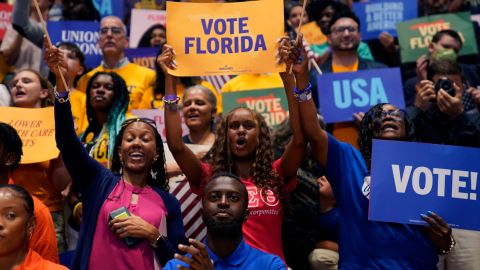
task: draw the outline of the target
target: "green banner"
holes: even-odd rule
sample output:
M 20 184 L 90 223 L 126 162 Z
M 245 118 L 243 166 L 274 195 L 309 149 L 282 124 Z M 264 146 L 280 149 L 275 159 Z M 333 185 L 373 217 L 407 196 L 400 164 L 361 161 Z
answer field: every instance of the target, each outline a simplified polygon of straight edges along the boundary
M 463 40 L 464 42 L 459 55 L 466 55 L 478 53 L 476 41 L 472 23 L 469 12 L 462 12 L 460 13 L 446 14 L 424 17 L 400 23 L 397 24 L 397 30 L 402 63 L 414 62 L 422 55 L 428 53 L 428 46 L 433 36 L 439 31 L 449 29 L 457 31 Z
M 247 107 L 262 114 L 269 126 L 273 128 L 282 122 L 286 118 L 288 117 L 288 105 L 284 89 L 282 88 L 270 88 L 272 89 L 267 89 L 243 91 L 231 92 L 222 93 L 223 110 L 223 114 L 226 115 L 232 110 L 237 107 Z

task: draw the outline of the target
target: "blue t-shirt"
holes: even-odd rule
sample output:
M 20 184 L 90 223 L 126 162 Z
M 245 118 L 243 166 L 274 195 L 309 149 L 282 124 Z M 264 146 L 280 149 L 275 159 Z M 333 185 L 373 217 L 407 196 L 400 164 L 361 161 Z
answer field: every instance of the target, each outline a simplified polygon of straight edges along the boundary
M 287 268 L 279 256 L 272 255 L 251 247 L 250 245 L 246 244 L 243 238 L 242 241 L 231 255 L 223 259 L 218 257 L 207 247 L 208 254 L 214 263 L 214 269 L 218 270 L 249 269 L 274 270 L 284 270 Z M 188 264 L 176 259 L 172 259 L 165 265 L 164 270 L 177 270 L 177 265 L 188 267 Z M 192 256 L 187 253 L 188 258 Z
M 339 214 L 339 250 L 340 256 L 339 269 L 379 269 L 398 270 L 419 269 L 425 270 L 436 269 L 438 258 L 435 248 L 429 237 L 424 231 L 423 226 L 371 221 L 368 220 L 369 198 L 369 180 L 364 185 L 364 180 L 368 173 L 363 157 L 356 149 L 349 144 L 337 141 L 333 136 L 328 134 L 328 151 L 326 175 L 331 184 L 337 203 Z

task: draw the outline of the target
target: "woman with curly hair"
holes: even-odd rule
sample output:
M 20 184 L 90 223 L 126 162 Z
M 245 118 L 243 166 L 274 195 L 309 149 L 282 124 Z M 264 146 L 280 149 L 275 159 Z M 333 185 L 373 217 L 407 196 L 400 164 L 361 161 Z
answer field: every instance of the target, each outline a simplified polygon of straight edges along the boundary
M 72 269 L 158 269 L 158 263 L 165 264 L 177 251 L 178 244 L 186 242 L 179 203 L 168 191 L 168 180 L 166 176 L 163 143 L 153 121 L 146 119 L 135 118 L 127 120 L 121 125 L 114 142 L 111 171 L 90 157 L 80 141 L 75 134 L 69 100 L 69 92 L 58 78 L 55 96 L 55 122 L 57 146 L 62 154 L 67 168 L 73 179 L 73 183 L 83 195 L 84 212 L 79 238 Z M 66 63 L 61 51 L 45 42 L 46 46 L 45 59 L 50 69 L 58 75 L 65 70 L 56 67 L 64 67 Z
M 159 24 L 154 24 L 149 28 L 147 29 L 140 39 L 140 40 L 137 47 L 141 48 L 148 47 L 156 47 L 161 48 L 166 42 L 166 29 L 163 25 Z
M 247 243 L 265 252 L 280 256 L 284 260 L 281 236 L 281 229 L 284 199 L 287 193 L 292 191 L 296 185 L 296 173 L 303 157 L 304 143 L 303 136 L 299 123 L 297 108 L 292 92 L 287 96 L 290 116 L 292 123 L 293 138 L 290 144 L 286 147 L 285 154 L 279 159 L 275 161 L 270 131 L 264 118 L 258 113 L 246 108 L 237 108 L 228 113 L 217 128 L 215 141 L 211 151 L 212 159 L 207 162 L 200 161 L 185 145 L 181 138 L 180 116 L 177 111 L 177 103 L 179 99 L 175 91 L 175 84 L 176 78 L 168 73 L 168 69 L 175 69 L 176 65 L 173 60 L 174 54 L 172 47 L 165 45 L 163 53 L 158 57 L 157 61 L 166 75 L 166 94 L 164 98 L 165 108 L 165 121 L 168 146 L 178 164 L 188 179 L 192 191 L 197 194 L 201 194 L 209 177 L 216 172 L 225 171 L 238 175 L 245 184 L 249 193 L 249 203 L 248 207 L 250 214 L 248 220 L 244 223 L 243 232 Z M 283 73 L 281 75 L 286 89 L 292 89 L 294 84 L 293 76 Z

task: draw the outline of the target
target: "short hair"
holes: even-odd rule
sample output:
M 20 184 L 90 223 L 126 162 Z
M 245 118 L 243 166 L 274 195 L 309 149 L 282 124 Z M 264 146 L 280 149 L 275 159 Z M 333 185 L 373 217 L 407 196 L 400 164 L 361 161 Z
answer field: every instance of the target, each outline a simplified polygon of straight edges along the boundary
M 25 209 L 28 215 L 28 218 L 32 218 L 34 215 L 34 202 L 32 196 L 22 187 L 17 185 L 7 184 L 0 184 L 0 190 L 2 189 L 6 189 L 11 190 L 14 194 L 15 197 L 21 198 L 24 202 Z
M 202 202 L 205 196 L 205 193 L 210 185 L 212 185 L 213 181 L 219 178 L 225 177 L 228 178 L 233 179 L 240 183 L 242 187 L 242 191 L 241 191 L 245 196 L 245 209 L 249 208 L 248 207 L 248 193 L 245 185 L 241 179 L 241 178 L 236 175 L 229 172 L 223 171 L 221 171 L 216 173 L 212 176 L 210 178 L 205 186 L 203 195 L 202 196 Z
M 360 31 L 360 21 L 358 17 L 350 10 L 344 10 L 340 12 L 335 14 L 332 18 L 329 24 L 327 31 L 327 35 L 331 34 L 331 29 L 332 27 L 336 22 L 337 21 L 344 18 L 349 18 L 353 20 L 357 23 L 358 27 L 358 31 Z
M 81 49 L 74 43 L 70 42 L 60 42 L 56 44 L 57 48 L 64 47 L 68 50 L 72 52 L 79 61 L 83 69 L 83 73 L 81 75 L 77 75 L 74 81 L 74 86 L 76 87 L 78 81 L 83 74 L 87 73 L 88 69 L 86 65 L 85 64 L 85 56 Z M 49 81 L 51 82 L 55 82 L 55 76 L 54 74 L 51 70 L 49 73 Z
M 127 32 L 127 28 L 125 24 L 122 20 L 122 19 L 117 16 L 112 15 L 108 15 L 101 19 L 100 23 L 100 27 L 101 25 L 104 21 L 104 20 L 108 19 L 112 19 L 113 18 L 118 20 L 121 24 L 123 30 L 125 34 L 126 37 L 128 33 Z
M 21 156 L 23 155 L 22 146 L 22 142 L 16 130 L 9 124 L 0 122 L 0 153 L 4 156 L 9 153 L 15 153 L 15 160 L 13 164 L 9 168 L 11 173 L 18 168 L 21 160 Z
M 463 42 L 459 34 L 455 31 L 450 29 L 445 29 L 447 30 L 442 30 L 436 33 L 432 38 L 432 42 L 434 43 L 438 43 L 442 37 L 446 35 L 451 37 L 457 41 L 460 45 L 460 49 L 463 45 Z
M 427 79 L 433 81 L 433 77 L 436 75 L 458 75 L 462 76 L 462 81 L 464 81 L 462 71 L 460 66 L 458 63 L 448 60 L 439 60 L 437 61 L 431 61 L 427 69 Z
M 217 108 L 217 101 L 216 97 L 210 89 L 204 86 L 198 84 L 189 87 L 184 90 L 182 101 L 186 99 L 185 98 L 189 92 L 196 89 L 200 90 L 205 94 L 207 95 L 208 101 L 211 104 L 212 108 L 212 109 L 216 110 Z

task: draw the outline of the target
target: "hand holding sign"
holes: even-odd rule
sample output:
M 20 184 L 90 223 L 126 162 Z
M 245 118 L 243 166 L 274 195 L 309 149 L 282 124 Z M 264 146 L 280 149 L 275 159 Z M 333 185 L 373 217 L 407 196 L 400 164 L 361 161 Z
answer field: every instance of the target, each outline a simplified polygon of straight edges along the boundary
M 433 212 L 429 211 L 428 215 L 421 215 L 422 219 L 426 221 L 430 225 L 426 227 L 427 232 L 432 240 L 432 241 L 437 248 L 443 252 L 449 250 L 452 244 L 451 229 L 447 223 L 439 216 Z
M 174 70 L 177 68 L 177 64 L 175 60 L 174 61 L 175 56 L 175 52 L 171 46 L 166 44 L 163 46 L 163 50 L 161 54 L 157 56 L 157 60 L 156 58 L 157 63 L 162 69 L 165 75 L 169 74 L 168 69 Z

